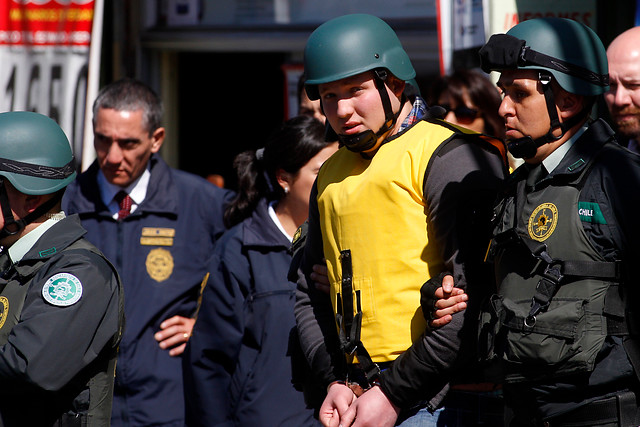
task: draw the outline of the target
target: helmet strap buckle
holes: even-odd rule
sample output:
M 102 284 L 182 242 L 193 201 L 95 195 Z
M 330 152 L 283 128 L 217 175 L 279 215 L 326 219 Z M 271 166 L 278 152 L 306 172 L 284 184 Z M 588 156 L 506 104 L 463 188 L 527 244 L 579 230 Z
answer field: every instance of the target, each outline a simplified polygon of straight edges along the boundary
M 541 83 L 543 85 L 547 85 L 551 83 L 551 77 L 548 73 L 540 72 L 538 74 L 538 79 Z
M 382 81 L 386 81 L 387 77 L 388 79 L 388 74 L 387 70 L 380 68 L 376 69 L 375 68 L 374 72 L 377 78 Z

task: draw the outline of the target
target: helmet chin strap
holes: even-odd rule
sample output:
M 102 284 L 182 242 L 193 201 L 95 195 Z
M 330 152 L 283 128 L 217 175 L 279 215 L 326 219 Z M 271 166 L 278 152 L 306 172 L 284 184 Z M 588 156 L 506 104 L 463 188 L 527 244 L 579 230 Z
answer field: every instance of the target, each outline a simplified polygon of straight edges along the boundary
M 15 235 L 19 233 L 29 224 L 51 210 L 62 197 L 62 192 L 58 192 L 50 199 L 43 203 L 30 213 L 23 218 L 16 220 L 13 215 L 4 182 L 4 180 L 0 178 L 0 206 L 4 220 L 4 225 L 0 232 L 0 239 Z
M 372 149 L 376 146 L 378 139 L 391 129 L 396 123 L 402 109 L 400 107 L 397 113 L 393 113 L 390 99 L 386 87 L 385 82 L 388 77 L 387 71 L 383 69 L 374 70 L 374 81 L 380 95 L 385 115 L 385 122 L 377 132 L 369 129 L 363 132 L 353 135 L 337 135 L 339 142 L 351 151 L 361 153 Z M 401 99 L 401 107 L 407 99 L 403 92 Z
M 520 138 L 508 141 L 507 144 L 508 151 L 516 158 L 528 159 L 535 156 L 538 148 L 545 144 L 559 140 L 565 135 L 566 131 L 582 120 L 588 112 L 583 110 L 563 123 L 559 120 L 556 108 L 553 92 L 551 85 L 551 75 L 541 72 L 539 75 L 539 81 L 541 82 L 548 112 L 550 119 L 550 127 L 548 132 L 541 137 L 534 140 L 531 136 L 527 136 Z M 560 128 L 561 132 L 558 136 L 553 135 L 553 131 Z

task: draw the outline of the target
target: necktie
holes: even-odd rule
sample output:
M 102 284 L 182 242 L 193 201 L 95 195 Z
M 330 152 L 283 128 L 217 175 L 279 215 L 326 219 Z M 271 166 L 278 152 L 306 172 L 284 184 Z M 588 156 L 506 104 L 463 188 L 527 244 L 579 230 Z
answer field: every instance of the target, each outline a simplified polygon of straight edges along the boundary
M 534 188 L 537 183 L 542 180 L 547 173 L 542 163 L 534 166 L 530 169 L 529 174 L 526 181 L 526 188 L 530 189 Z
M 124 191 L 119 191 L 114 198 L 119 205 L 118 220 L 122 220 L 128 216 L 131 212 L 132 200 L 130 196 Z

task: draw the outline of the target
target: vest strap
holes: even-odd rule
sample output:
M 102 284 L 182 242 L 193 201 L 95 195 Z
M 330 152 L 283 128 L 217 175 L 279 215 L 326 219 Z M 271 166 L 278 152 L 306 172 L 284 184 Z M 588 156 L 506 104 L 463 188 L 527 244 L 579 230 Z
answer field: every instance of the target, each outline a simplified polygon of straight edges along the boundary
M 613 281 L 615 285 L 622 281 L 622 261 L 609 262 L 603 261 L 577 261 L 571 260 L 565 261 L 554 259 L 548 254 L 546 244 L 525 239 L 513 228 L 495 236 L 493 241 L 496 246 L 491 249 L 504 248 L 513 245 L 521 245 L 526 247 L 533 257 L 539 260 L 544 269 L 541 278 L 536 286 L 536 291 L 532 298 L 530 310 L 524 321 L 524 331 L 531 331 L 535 325 L 537 315 L 548 308 L 554 295 L 567 278 L 590 278 Z M 615 310 L 614 316 L 607 316 L 607 327 L 609 335 L 628 335 L 629 331 L 623 310 Z M 607 292 L 607 301 L 616 301 L 624 306 L 621 296 L 616 291 L 618 286 L 610 286 Z
M 553 264 L 557 264 L 561 265 L 560 272 L 563 276 L 568 277 L 607 279 L 619 283 L 622 279 L 622 273 L 623 265 L 622 261 L 595 261 L 557 260 L 550 257 L 547 252 L 547 248 L 546 244 L 525 239 L 513 228 L 494 236 L 493 243 L 491 249 L 494 250 L 505 248 L 512 245 L 524 245 L 534 258 L 538 259 L 547 265 Z
M 551 300 L 559 288 L 564 277 L 561 272 L 561 265 L 558 263 L 548 263 L 542 276 L 536 287 L 536 291 L 532 299 L 530 311 L 524 322 L 524 331 L 531 331 L 535 325 L 536 321 L 536 315 L 541 311 L 546 311 L 550 304 Z M 546 254 L 546 250 L 542 253 Z
M 599 262 L 595 261 L 591 262 L 585 261 L 564 261 L 562 271 L 565 276 L 588 277 L 602 279 L 609 279 L 618 282 L 622 279 L 622 261 L 604 262 Z

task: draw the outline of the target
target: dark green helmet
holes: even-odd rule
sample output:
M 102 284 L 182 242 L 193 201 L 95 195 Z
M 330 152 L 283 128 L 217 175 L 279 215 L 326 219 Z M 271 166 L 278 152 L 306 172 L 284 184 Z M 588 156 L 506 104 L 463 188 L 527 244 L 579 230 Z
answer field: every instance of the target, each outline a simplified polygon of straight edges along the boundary
M 319 26 L 310 36 L 305 47 L 304 58 L 304 68 L 307 79 L 305 83 L 307 94 L 311 100 L 319 99 L 317 84 L 331 82 L 372 70 L 382 68 L 387 70 L 396 77 L 405 81 L 413 79 L 416 74 L 408 56 L 393 29 L 381 19 L 372 15 L 364 14 L 351 14 L 332 19 Z
M 16 189 L 22 193 L 33 195 L 41 195 L 50 194 L 62 189 L 75 179 L 76 174 L 70 144 L 65 134 L 55 121 L 41 114 L 23 111 L 0 113 L 0 176 L 7 178 Z
M 554 79 L 561 88 L 570 93 L 592 97 L 603 93 L 608 90 L 608 65 L 604 46 L 596 34 L 588 27 L 576 21 L 562 18 L 538 18 L 519 23 L 505 34 L 494 34 L 480 50 L 481 67 L 485 72 L 511 70 L 535 70 L 545 98 L 550 124 L 548 132 L 544 135 L 535 139 L 529 135 L 508 141 L 507 146 L 512 155 L 519 158 L 531 158 L 535 156 L 538 148 L 545 144 L 561 139 L 569 129 L 588 119 L 590 106 L 585 103 L 580 112 L 561 122 L 555 104 L 555 97 L 551 83 Z
M 501 71 L 505 69 L 521 69 L 544 70 L 550 73 L 565 91 L 581 95 L 594 96 L 608 91 L 608 66 L 605 48 L 595 32 L 585 25 L 573 20 L 562 18 L 539 18 L 521 22 L 504 34 L 493 35 L 480 52 L 482 67 L 485 71 Z

